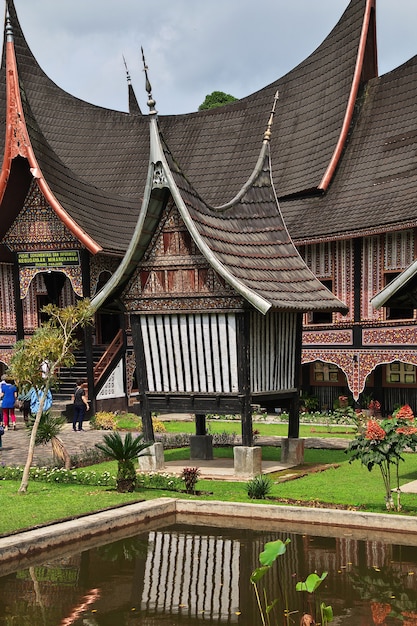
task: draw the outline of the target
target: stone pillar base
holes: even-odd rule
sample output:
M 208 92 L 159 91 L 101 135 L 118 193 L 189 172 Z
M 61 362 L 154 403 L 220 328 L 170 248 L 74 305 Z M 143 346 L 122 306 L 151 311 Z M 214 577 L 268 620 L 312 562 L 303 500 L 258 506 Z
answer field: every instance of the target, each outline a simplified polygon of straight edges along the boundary
M 138 457 L 139 467 L 140 471 L 156 471 L 164 469 L 164 457 L 163 444 L 159 442 L 155 443 L 145 451 L 149 454 L 145 456 L 143 455 Z
M 236 446 L 233 448 L 234 452 L 234 474 L 241 475 L 255 476 L 262 473 L 262 450 L 260 446 L 254 447 Z
M 213 460 L 213 440 L 212 435 L 192 435 L 190 438 L 190 460 Z
M 293 466 L 302 465 L 304 464 L 304 440 L 297 438 L 283 438 L 281 442 L 281 463 L 289 464 Z

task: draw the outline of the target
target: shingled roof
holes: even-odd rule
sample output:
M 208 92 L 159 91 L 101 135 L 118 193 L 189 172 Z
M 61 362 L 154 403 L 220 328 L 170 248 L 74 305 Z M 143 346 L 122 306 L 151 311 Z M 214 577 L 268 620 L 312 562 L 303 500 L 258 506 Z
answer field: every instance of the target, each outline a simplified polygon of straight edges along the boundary
M 160 129 L 145 65 L 150 111 L 150 152 L 148 176 L 144 200 L 130 248 L 117 271 L 98 295 L 92 301 L 93 306 L 98 307 L 111 295 L 120 290 L 136 268 L 131 259 L 140 260 L 160 219 L 163 203 L 157 209 L 152 203 L 151 195 L 154 189 L 164 188 L 169 189 L 183 221 L 199 250 L 217 273 L 255 308 L 265 314 L 271 309 L 283 311 L 336 310 L 346 313 L 349 308 L 334 296 L 311 272 L 295 247 L 283 222 L 271 176 L 270 151 L 271 130 L 278 96 L 276 92 L 273 106 L 258 157 L 251 175 L 233 199 L 227 204 L 216 207 L 210 206 L 198 193 L 186 177 L 163 137 Z
M 395 70 L 369 82 L 361 95 L 361 100 L 347 146 L 335 177 L 327 193 L 323 197 L 298 199 L 281 204 L 288 228 L 298 242 L 304 242 L 328 239 L 336 239 L 375 234 L 391 230 L 417 226 L 416 190 L 417 186 L 417 165 L 415 157 L 417 145 L 417 56 Z
M 352 0 L 340 21 L 318 49 L 289 74 L 254 94 L 223 108 L 186 115 L 160 117 L 160 124 L 168 145 L 196 190 L 210 204 L 224 203 L 236 194 L 251 173 L 259 151 L 259 138 L 263 130 L 265 114 L 278 87 L 280 93 L 280 108 L 276 123 L 275 139 L 271 147 L 275 180 L 281 197 L 318 187 L 330 162 L 342 129 L 357 63 L 359 43 L 367 40 L 369 27 L 362 33 L 371 0 Z M 86 186 L 76 201 L 66 193 L 59 181 L 50 180 L 51 187 L 67 211 L 86 228 L 95 227 L 94 237 L 103 248 L 123 252 L 127 245 L 125 233 L 112 233 L 112 242 L 98 215 L 89 225 L 86 214 L 94 210 L 91 199 L 97 193 L 103 193 L 102 209 L 118 214 L 121 222 L 130 227 L 134 221 L 135 205 L 138 212 L 144 186 L 149 145 L 147 119 L 137 110 L 132 114 L 113 111 L 92 105 L 75 98 L 58 87 L 42 70 L 31 52 L 20 27 L 13 0 L 7 0 L 12 28 L 20 83 L 25 95 L 25 105 L 36 123 L 35 150 L 39 149 L 39 161 L 42 166 L 58 162 L 75 181 L 83 181 Z M 5 105 L 4 92 L 1 88 L 1 104 Z M 0 133 L 0 142 L 4 144 L 4 136 Z M 131 87 L 128 98 L 132 101 Z
M 288 229 L 296 243 L 345 237 L 416 224 L 415 205 L 412 196 L 416 181 L 410 152 L 413 148 L 416 102 L 415 59 L 382 78 L 377 78 L 375 31 L 375 0 L 351 0 L 337 25 L 313 53 L 285 76 L 248 97 L 221 108 L 184 115 L 160 116 L 159 123 L 165 141 L 195 193 L 209 206 L 226 203 L 237 194 L 250 176 L 259 153 L 259 138 L 264 130 L 265 114 L 278 88 L 280 96 L 270 151 L 275 183 Z M 6 0 L 12 26 L 16 59 L 28 130 L 38 162 L 57 200 L 76 223 L 91 236 L 104 251 L 124 255 L 137 220 L 146 183 L 149 143 L 148 120 L 135 105 L 133 89 L 129 84 L 131 114 L 110 110 L 83 102 L 62 90 L 40 68 L 23 35 L 12 0 Z M 6 107 L 4 54 L 0 81 L 0 115 L 4 123 Z M 108 229 L 114 215 L 118 216 L 117 229 Z M 0 131 L 0 149 L 4 147 L 4 127 L 2 123 Z

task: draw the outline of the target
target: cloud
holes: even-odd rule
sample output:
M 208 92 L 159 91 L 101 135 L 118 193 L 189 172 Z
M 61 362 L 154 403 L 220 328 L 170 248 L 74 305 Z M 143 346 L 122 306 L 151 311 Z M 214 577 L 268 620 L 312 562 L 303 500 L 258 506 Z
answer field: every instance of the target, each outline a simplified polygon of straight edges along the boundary
M 26 38 L 41 66 L 54 81 L 72 94 L 101 106 L 123 110 L 127 108 L 126 76 L 122 56 L 126 58 L 137 97 L 143 110 L 147 111 L 140 47 L 144 47 L 157 108 L 162 113 L 184 113 L 196 110 L 207 94 L 215 90 L 225 91 L 237 97 L 248 95 L 283 75 L 299 63 L 319 45 L 337 22 L 348 4 L 348 0 L 298 0 L 292 3 L 285 0 L 265 0 L 261 3 L 247 0 L 162 0 L 156 5 L 140 0 L 38 0 L 15 0 L 15 4 Z M 381 73 L 389 71 L 416 53 L 414 29 L 417 19 L 417 2 L 413 0 L 377 0 L 378 40 Z

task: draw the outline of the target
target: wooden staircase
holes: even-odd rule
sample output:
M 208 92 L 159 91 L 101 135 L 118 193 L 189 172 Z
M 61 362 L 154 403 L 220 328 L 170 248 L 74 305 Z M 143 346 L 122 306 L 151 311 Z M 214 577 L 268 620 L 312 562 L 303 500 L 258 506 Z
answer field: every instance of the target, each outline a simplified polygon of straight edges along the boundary
M 59 381 L 59 387 L 52 391 L 54 400 L 54 404 L 58 402 L 69 403 L 75 387 L 77 379 L 87 379 L 87 367 L 86 358 L 84 352 L 78 349 L 74 354 L 76 361 L 73 367 L 69 368 L 62 368 L 60 372 Z M 93 358 L 95 365 L 99 362 L 106 350 L 106 346 L 93 346 Z
M 106 372 L 113 366 L 114 366 L 122 353 L 124 348 L 124 333 L 120 329 L 112 341 L 108 346 L 102 345 L 93 347 L 94 379 L 94 394 L 96 395 L 105 382 L 106 378 Z M 59 388 L 55 390 L 54 397 L 56 400 L 69 401 L 73 392 L 78 379 L 87 379 L 87 364 L 84 352 L 79 350 L 73 353 L 76 359 L 75 364 L 70 368 L 62 368 L 60 372 L 59 383 Z M 93 396 L 92 391 L 89 396 Z

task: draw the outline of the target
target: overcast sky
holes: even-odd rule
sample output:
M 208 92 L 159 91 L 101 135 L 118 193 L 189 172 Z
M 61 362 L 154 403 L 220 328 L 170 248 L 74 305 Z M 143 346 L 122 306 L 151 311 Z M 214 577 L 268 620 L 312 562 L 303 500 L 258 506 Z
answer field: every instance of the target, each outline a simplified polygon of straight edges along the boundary
M 125 57 L 139 103 L 143 112 L 147 112 L 140 48 L 144 47 L 154 97 L 160 114 L 175 114 L 195 111 L 208 93 L 217 90 L 229 93 L 239 98 L 250 94 L 285 74 L 315 49 L 332 29 L 348 5 L 347 0 L 218 0 L 90 0 L 15 0 L 16 9 L 28 43 L 42 67 L 53 80 L 68 92 L 91 103 L 120 110 L 127 110 L 126 72 L 122 61 Z M 376 0 L 380 74 L 390 71 L 416 54 L 417 0 Z

